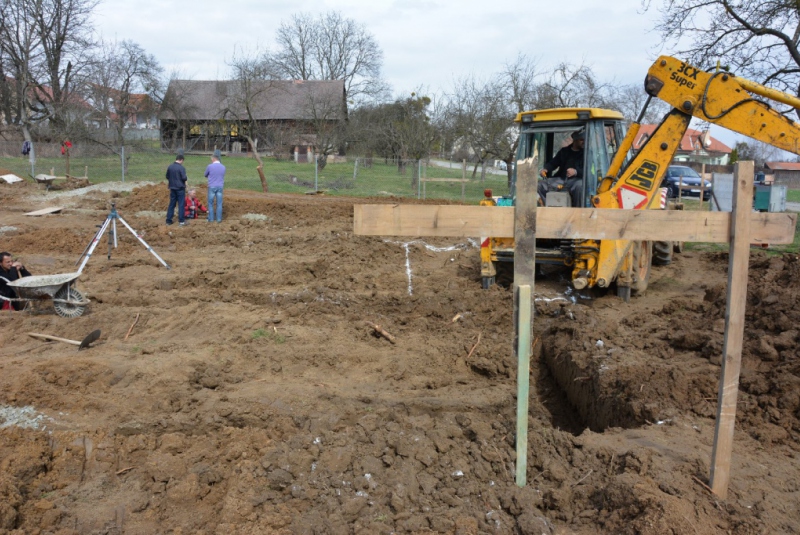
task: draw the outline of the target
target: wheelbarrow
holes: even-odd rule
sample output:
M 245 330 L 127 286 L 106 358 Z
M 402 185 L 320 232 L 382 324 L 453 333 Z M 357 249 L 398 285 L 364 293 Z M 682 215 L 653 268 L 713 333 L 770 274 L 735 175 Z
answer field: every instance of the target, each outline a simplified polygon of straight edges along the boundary
M 80 276 L 79 272 L 53 275 L 29 276 L 13 281 L 0 277 L 7 285 L 15 290 L 18 296 L 17 298 L 8 298 L 0 295 L 0 300 L 12 302 L 31 302 L 52 299 L 56 313 L 61 317 L 73 318 L 81 316 L 89 302 L 74 286 L 74 281 Z

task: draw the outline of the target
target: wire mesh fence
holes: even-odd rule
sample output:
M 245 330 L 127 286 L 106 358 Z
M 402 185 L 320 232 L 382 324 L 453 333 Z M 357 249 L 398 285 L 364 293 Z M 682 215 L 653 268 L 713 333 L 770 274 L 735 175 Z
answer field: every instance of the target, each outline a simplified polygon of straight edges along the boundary
M 362 197 L 390 197 L 436 199 L 474 204 L 484 197 L 484 189 L 491 189 L 494 195 L 508 194 L 508 174 L 504 171 L 488 167 L 484 170 L 471 164 L 441 160 L 394 160 L 379 158 L 347 157 L 330 158 L 323 167 L 314 157 L 310 162 L 295 163 L 291 160 L 262 156 L 264 173 L 269 191 L 275 193 L 298 193 L 321 192 L 330 195 Z M 0 142 L 0 170 L 12 172 L 23 178 L 42 173 L 63 176 L 87 177 L 91 183 L 114 181 L 164 181 L 166 168 L 174 159 L 175 155 L 161 151 L 157 143 L 115 148 L 76 145 L 62 156 L 60 144 L 34 144 L 35 159 L 19 154 L 19 143 Z M 255 159 L 246 155 L 223 155 L 222 162 L 227 168 L 225 184 L 227 188 L 263 191 Z M 184 162 L 191 187 L 205 187 L 204 170 L 210 162 L 210 154 L 186 153 Z M 123 176 L 123 153 L 125 164 Z

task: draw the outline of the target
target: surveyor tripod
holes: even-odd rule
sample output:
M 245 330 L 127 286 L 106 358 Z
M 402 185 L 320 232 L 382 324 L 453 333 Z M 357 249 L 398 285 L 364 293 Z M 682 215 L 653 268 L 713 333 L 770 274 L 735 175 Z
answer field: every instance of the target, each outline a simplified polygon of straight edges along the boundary
M 137 239 L 158 261 L 168 269 L 172 269 L 170 267 L 117 212 L 115 202 L 111 202 L 111 211 L 90 243 L 86 248 L 76 263 L 81 262 L 78 270 L 78 274 L 82 272 L 84 268 L 98 244 L 102 236 L 110 227 L 111 231 L 108 236 L 108 259 L 111 260 L 112 249 L 117 247 L 117 230 L 116 221 L 119 220 Z

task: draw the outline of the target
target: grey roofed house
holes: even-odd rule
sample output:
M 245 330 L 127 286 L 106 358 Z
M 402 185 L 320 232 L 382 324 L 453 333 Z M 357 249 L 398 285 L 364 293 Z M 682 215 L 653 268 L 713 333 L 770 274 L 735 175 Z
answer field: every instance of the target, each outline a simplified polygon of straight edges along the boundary
M 245 152 L 249 149 L 246 137 L 238 130 L 246 125 L 260 129 L 262 138 L 267 131 L 279 128 L 292 129 L 296 138 L 294 144 L 308 145 L 313 123 L 321 121 L 337 122 L 346 119 L 346 102 L 343 80 L 293 80 L 251 81 L 246 89 L 240 80 L 214 81 L 172 80 L 169 84 L 159 116 L 162 126 L 162 148 L 173 149 L 175 144 L 190 150 L 209 150 L 214 147 L 229 151 L 239 148 Z M 248 107 L 252 116 L 248 116 Z

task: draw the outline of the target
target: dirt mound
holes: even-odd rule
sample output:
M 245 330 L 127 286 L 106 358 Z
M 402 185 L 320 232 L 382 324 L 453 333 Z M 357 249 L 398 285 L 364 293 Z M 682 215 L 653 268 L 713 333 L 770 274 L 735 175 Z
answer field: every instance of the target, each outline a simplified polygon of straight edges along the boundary
M 45 302 L 30 312 L 0 316 L 0 534 L 23 533 L 393 533 L 526 534 L 798 532 L 798 466 L 793 391 L 796 356 L 789 325 L 796 321 L 790 304 L 797 259 L 757 259 L 753 265 L 748 327 L 740 413 L 744 432 L 738 432 L 730 498 L 722 504 L 699 483 L 707 479 L 716 397 L 725 258 L 687 254 L 653 273 L 650 294 L 626 304 L 614 297 L 575 300 L 556 276 L 537 282 L 536 352 L 529 422 L 528 482 L 524 489 L 514 485 L 516 365 L 512 358 L 511 292 L 501 287 L 480 290 L 478 250 L 474 241 L 354 237 L 352 199 L 226 191 L 223 224 L 194 220 L 186 227 L 168 226 L 148 213 L 163 213 L 169 200 L 162 183 L 126 191 L 96 191 L 76 197 L 62 216 L 23 219 L 20 211 L 41 200 L 34 186 L 0 192 L 13 210 L 0 212 L 0 225 L 17 228 L 3 239 L 34 273 L 67 271 L 90 241 L 114 199 L 121 215 L 170 266 L 168 271 L 124 228 L 118 227 L 119 242 L 109 261 L 102 241 L 77 284 L 91 301 L 84 317 L 60 319 Z M 88 350 L 30 339 L 27 331 L 79 339 L 98 327 L 104 335 Z M 375 334 L 371 322 L 395 336 L 395 345 Z M 762 339 L 779 354 L 761 351 Z

